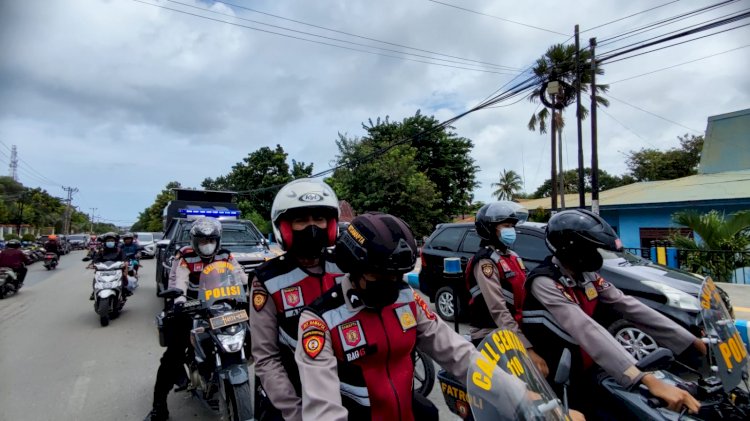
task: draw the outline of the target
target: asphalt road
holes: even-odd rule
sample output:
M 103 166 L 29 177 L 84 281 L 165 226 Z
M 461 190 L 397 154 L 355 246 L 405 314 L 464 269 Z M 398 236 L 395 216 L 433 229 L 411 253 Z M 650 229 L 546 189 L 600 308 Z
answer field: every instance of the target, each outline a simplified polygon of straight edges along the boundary
M 39 263 L 30 266 L 26 284 L 19 294 L 0 300 L 0 420 L 141 420 L 150 409 L 154 378 L 163 349 L 159 347 L 153 317 L 160 311 L 161 302 L 155 295 L 154 260 L 143 261 L 140 287 L 127 303 L 122 314 L 107 327 L 101 327 L 89 297 L 93 273 L 81 261 L 84 252 L 75 252 L 63 257 L 57 270 L 48 271 Z M 219 416 L 182 392 L 169 394 L 171 420 L 215 420 Z M 750 287 L 728 290 L 735 306 L 750 310 Z M 438 383 L 429 398 L 440 407 L 441 420 L 457 419 L 446 408 Z M 743 311 L 737 317 L 750 318 L 750 314 Z M 467 332 L 467 326 L 461 325 L 461 333 Z

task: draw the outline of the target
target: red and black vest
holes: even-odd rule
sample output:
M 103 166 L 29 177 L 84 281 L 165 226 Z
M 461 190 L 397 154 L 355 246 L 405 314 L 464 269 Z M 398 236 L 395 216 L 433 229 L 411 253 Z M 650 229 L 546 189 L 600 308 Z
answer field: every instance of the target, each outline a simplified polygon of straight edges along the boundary
M 354 305 L 360 303 L 353 311 L 348 308 L 343 296 L 341 284 L 326 293 L 309 308 L 317 313 L 326 324 L 330 333 L 333 351 L 338 361 L 338 371 L 343 405 L 348 409 L 348 419 L 360 421 L 368 420 L 413 421 L 413 385 L 414 363 L 413 356 L 417 338 L 417 304 L 414 299 L 414 292 L 406 284 L 401 290 L 395 303 L 378 311 L 364 307 L 356 296 L 356 291 L 348 290 L 349 299 Z
M 552 257 L 548 256 L 543 263 L 530 272 L 526 284 L 527 295 L 523 305 L 523 332 L 530 342 L 534 344 L 534 349 L 545 361 L 549 368 L 549 373 L 555 373 L 562 353 L 565 348 L 569 349 L 572 355 L 571 382 L 575 382 L 577 376 L 583 373 L 594 364 L 593 360 L 579 345 L 557 322 L 554 316 L 536 298 L 531 292 L 531 286 L 537 278 L 543 276 L 553 279 L 562 295 L 579 305 L 586 315 L 601 323 L 599 315 L 606 306 L 599 302 L 598 298 L 589 299 L 583 289 L 576 286 L 575 282 L 564 275 L 558 266 L 552 262 Z M 554 384 L 553 389 L 557 390 Z
M 184 246 L 179 251 L 182 260 L 186 263 L 189 270 L 190 270 L 187 293 L 186 294 L 189 299 L 199 299 L 199 293 L 200 277 L 205 265 L 207 265 L 213 262 L 228 261 L 231 259 L 231 252 L 226 249 L 220 249 L 216 254 L 211 261 L 206 263 L 194 250 L 191 246 Z
M 323 256 L 324 272 L 319 274 L 309 272 L 299 266 L 295 260 L 284 254 L 266 262 L 256 269 L 255 273 L 256 277 L 264 286 L 274 303 L 277 313 L 279 350 L 282 363 L 298 395 L 301 396 L 301 387 L 298 369 L 294 358 L 294 354 L 297 344 L 299 316 L 303 308 L 310 305 L 324 293 L 336 285 L 336 278 L 342 275 L 341 271 L 334 263 L 327 261 Z
M 483 247 L 474 255 L 467 265 L 465 276 L 467 286 L 471 296 L 469 303 L 470 325 L 477 328 L 497 328 L 496 324 L 490 313 L 474 274 L 474 270 L 476 263 L 483 259 L 489 259 L 494 263 L 498 271 L 502 290 L 508 309 L 514 317 L 517 323 L 521 324 L 521 312 L 516 310 L 522 306 L 525 296 L 524 284 L 526 280 L 526 271 L 518 256 L 511 251 L 508 255 L 503 255 L 490 247 Z

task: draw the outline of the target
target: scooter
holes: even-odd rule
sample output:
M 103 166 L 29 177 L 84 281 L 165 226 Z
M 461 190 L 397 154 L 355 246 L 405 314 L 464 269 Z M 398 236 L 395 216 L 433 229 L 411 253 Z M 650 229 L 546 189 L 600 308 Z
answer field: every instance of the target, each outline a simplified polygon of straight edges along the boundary
M 47 252 L 44 257 L 44 264 L 43 262 L 44 267 L 48 270 L 56 269 L 58 262 L 58 258 L 56 254 L 55 253 Z
M 92 264 L 95 271 L 93 286 L 94 292 L 94 309 L 100 318 L 100 323 L 103 327 L 109 325 L 110 319 L 115 318 L 119 315 L 126 301 L 122 287 L 123 268 L 125 267 L 125 262 L 109 261 Z M 89 258 L 83 258 L 84 262 L 90 260 Z
M 8 295 L 17 293 L 24 284 L 18 282 L 18 276 L 14 270 L 10 268 L 4 267 L 0 269 L 0 299 L 4 298 Z

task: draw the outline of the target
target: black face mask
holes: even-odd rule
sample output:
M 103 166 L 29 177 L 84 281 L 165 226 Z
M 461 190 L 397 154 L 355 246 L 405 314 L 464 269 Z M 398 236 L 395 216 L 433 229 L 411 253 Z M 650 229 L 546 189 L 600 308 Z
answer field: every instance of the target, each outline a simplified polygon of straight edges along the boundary
M 319 257 L 322 253 L 323 248 L 327 246 L 328 238 L 327 230 L 322 229 L 315 225 L 311 225 L 301 230 L 292 230 L 292 246 L 290 251 L 300 257 L 307 258 L 312 258 Z
M 573 253 L 569 256 L 564 256 L 561 260 L 569 269 L 577 273 L 590 272 L 598 271 L 603 265 L 603 258 L 595 248 L 594 250 L 584 251 L 580 251 L 577 253 Z
M 367 282 L 367 288 L 365 289 L 356 288 L 356 293 L 362 301 L 366 307 L 374 309 L 381 309 L 396 302 L 403 283 L 402 281 L 382 280 Z

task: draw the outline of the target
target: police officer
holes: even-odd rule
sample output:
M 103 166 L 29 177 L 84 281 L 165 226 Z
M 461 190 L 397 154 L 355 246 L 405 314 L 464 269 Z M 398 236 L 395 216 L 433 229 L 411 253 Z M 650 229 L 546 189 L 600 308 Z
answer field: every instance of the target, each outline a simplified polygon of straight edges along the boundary
M 413 391 L 414 362 L 412 358 L 413 350 L 418 347 L 458 378 L 466 379 L 472 356 L 479 354 L 473 345 L 458 335 L 432 312 L 424 300 L 403 281 L 403 274 L 413 269 L 416 261 L 417 248 L 412 234 L 406 223 L 392 215 L 380 213 L 366 213 L 355 218 L 338 240 L 335 251 L 337 264 L 347 273 L 338 284 L 303 311 L 299 321 L 298 345 L 295 356 L 299 367 L 303 393 L 303 419 L 332 421 L 347 420 L 435 420 L 439 417 L 433 404 Z M 495 377 L 500 385 L 517 386 L 520 382 L 501 371 Z
M 179 307 L 188 299 L 198 299 L 201 274 L 205 266 L 214 262 L 229 262 L 234 268 L 234 276 L 238 277 L 245 285 L 249 281 L 242 267 L 231 254 L 229 250 L 221 248 L 222 227 L 219 221 L 213 218 L 203 217 L 194 221 L 190 228 L 191 245 L 182 248 L 173 263 L 168 288 L 179 288 L 186 294 L 175 299 L 175 307 Z M 145 421 L 162 421 L 168 419 L 167 397 L 174 384 L 179 381 L 184 374 L 183 366 L 187 348 L 190 346 L 189 335 L 192 324 L 190 318 L 174 317 L 165 320 L 164 328 L 167 344 L 167 348 L 161 358 L 154 387 L 152 411 L 146 416 Z
M 591 413 L 595 401 L 595 367 L 600 367 L 620 384 L 627 387 L 640 383 L 646 386 L 651 394 L 665 401 L 670 409 L 678 411 L 684 406 L 696 413 L 700 405 L 692 396 L 683 390 L 666 384 L 651 374 L 642 372 L 636 366 L 636 361 L 608 332 L 600 322 L 603 311 L 612 310 L 648 333 L 661 345 L 679 354 L 692 346 L 702 353 L 706 353 L 705 344 L 674 322 L 632 297 L 625 295 L 595 272 L 602 267 L 603 259 L 598 250 L 621 251 L 621 243 L 613 229 L 599 216 L 589 211 L 578 209 L 559 212 L 549 220 L 546 230 L 546 245 L 554 253 L 529 274 L 526 285 L 527 293 L 523 307 L 523 326 L 525 334 L 536 346 L 537 351 L 550 365 L 550 371 L 554 373 L 564 347 L 570 349 L 573 355 L 571 375 L 570 404 Z
M 292 181 L 280 189 L 273 202 L 271 216 L 275 237 L 286 253 L 266 262 L 256 270 L 251 292 L 252 309 L 250 313 L 250 323 L 253 329 L 252 354 L 255 360 L 256 384 L 256 419 L 301 421 L 301 395 L 299 375 L 294 358 L 294 351 L 298 344 L 297 331 L 299 315 L 303 307 L 309 305 L 324 292 L 334 286 L 340 271 L 325 253 L 326 247 L 333 246 L 338 232 L 338 200 L 331 187 L 319 180 L 307 178 Z
M 528 220 L 528 211 L 519 204 L 508 201 L 499 201 L 482 206 L 477 213 L 475 223 L 477 234 L 482 238 L 481 247 L 467 265 L 466 273 L 467 285 L 471 295 L 469 307 L 472 343 L 476 346 L 489 334 L 499 327 L 512 331 L 516 334 L 527 349 L 529 356 L 542 374 L 546 377 L 548 373 L 548 368 L 544 360 L 533 350 L 532 345 L 519 328 L 518 323 L 521 319 L 521 310 L 516 308 L 515 304 L 521 305 L 525 295 L 524 284 L 526 280 L 526 270 L 520 257 L 510 249 L 516 238 L 515 224 Z

